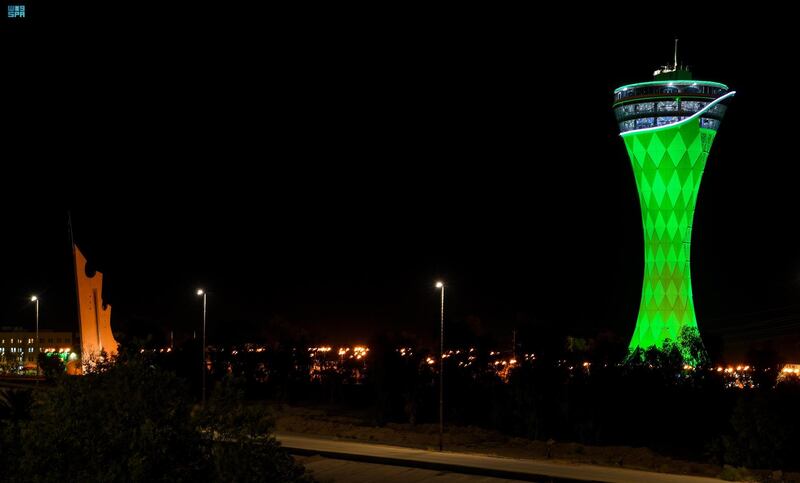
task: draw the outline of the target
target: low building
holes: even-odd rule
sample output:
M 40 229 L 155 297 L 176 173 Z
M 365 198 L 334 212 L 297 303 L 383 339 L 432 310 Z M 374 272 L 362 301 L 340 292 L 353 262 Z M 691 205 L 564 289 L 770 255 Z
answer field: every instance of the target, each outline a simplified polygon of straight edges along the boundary
M 0 372 L 20 372 L 36 368 L 37 353 L 36 332 L 19 328 L 13 328 L 3 327 L 0 331 Z M 67 332 L 47 330 L 39 330 L 39 346 L 41 351 L 59 356 L 66 363 L 73 353 L 74 341 L 72 332 Z

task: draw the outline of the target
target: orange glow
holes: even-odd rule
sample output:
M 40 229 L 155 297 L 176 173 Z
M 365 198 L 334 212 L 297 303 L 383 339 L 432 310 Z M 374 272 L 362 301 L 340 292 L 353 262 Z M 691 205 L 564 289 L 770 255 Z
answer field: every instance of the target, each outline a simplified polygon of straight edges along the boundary
M 791 376 L 796 375 L 800 375 L 800 364 L 787 364 L 782 368 L 781 373 L 784 375 Z
M 108 356 L 116 356 L 118 351 L 118 344 L 113 335 L 110 324 L 111 306 L 103 303 L 102 294 L 102 286 L 103 276 L 101 272 L 96 272 L 93 276 L 89 277 L 86 272 L 87 261 L 76 245 L 73 245 L 75 263 L 80 323 L 82 349 L 82 356 L 85 363 L 92 358 L 100 355 L 101 351 L 105 351 Z
M 331 347 L 327 346 L 323 346 L 321 347 L 312 347 L 308 348 L 308 351 L 313 353 L 320 352 L 326 353 L 327 352 L 331 351 Z

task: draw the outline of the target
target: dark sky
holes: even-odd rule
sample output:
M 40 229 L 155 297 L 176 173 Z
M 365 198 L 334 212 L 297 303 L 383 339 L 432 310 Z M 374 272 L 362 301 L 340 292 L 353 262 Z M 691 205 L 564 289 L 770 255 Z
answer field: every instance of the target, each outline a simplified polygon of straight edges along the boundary
M 653 70 L 672 58 L 672 38 L 681 37 L 679 55 L 699 79 L 721 81 L 737 91 L 715 142 L 700 193 L 693 231 L 692 260 L 695 303 L 702 334 L 724 336 L 731 349 L 760 339 L 795 340 L 800 332 L 800 240 L 797 234 L 798 198 L 791 69 L 785 64 L 797 54 L 797 41 L 782 27 L 752 37 L 736 23 L 650 24 L 645 35 L 606 25 L 598 31 L 578 26 L 569 17 L 548 19 L 512 12 L 405 15 L 374 12 L 368 22 L 353 12 L 160 11 L 95 11 L 85 14 L 34 3 L 26 26 L 6 35 L 8 49 L 17 49 L 3 82 L 7 176 L 2 176 L 6 265 L 0 283 L 0 325 L 31 325 L 34 316 L 27 295 L 42 294 L 42 327 L 76 327 L 66 213 L 72 209 L 77 240 L 92 264 L 104 272 L 115 331 L 188 334 L 200 324 L 200 304 L 193 292 L 199 284 L 211 290 L 209 320 L 212 337 L 260 338 L 275 320 L 334 342 L 362 342 L 375 332 L 406 330 L 431 341 L 437 328 L 438 295 L 432 284 L 440 276 L 448 282 L 448 318 L 458 325 L 475 316 L 502 341 L 514 326 L 535 335 L 538 324 L 552 324 L 583 335 L 607 328 L 629 338 L 638 309 L 643 263 L 641 220 L 632 171 L 610 109 L 615 86 L 651 79 Z M 800 359 L 800 345 L 786 349 Z

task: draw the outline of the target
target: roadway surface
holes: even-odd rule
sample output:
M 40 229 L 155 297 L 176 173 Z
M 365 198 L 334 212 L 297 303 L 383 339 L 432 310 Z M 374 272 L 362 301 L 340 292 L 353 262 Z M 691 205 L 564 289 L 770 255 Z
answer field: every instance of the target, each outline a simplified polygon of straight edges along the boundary
M 558 482 L 588 481 L 614 483 L 719 483 L 719 479 L 695 476 L 658 473 L 629 469 L 542 460 L 508 458 L 478 454 L 433 451 L 404 447 L 327 439 L 301 434 L 279 433 L 275 436 L 290 453 L 307 456 L 318 455 L 324 458 L 371 463 L 377 466 L 387 465 L 482 476 L 512 480 Z M 380 472 L 372 478 L 381 482 Z M 442 481 L 460 481 L 456 480 L 437 480 Z
M 320 483 L 372 483 L 378 481 L 382 483 L 524 483 L 524 481 L 498 478 L 409 467 L 326 458 L 318 456 L 302 457 L 295 457 Z

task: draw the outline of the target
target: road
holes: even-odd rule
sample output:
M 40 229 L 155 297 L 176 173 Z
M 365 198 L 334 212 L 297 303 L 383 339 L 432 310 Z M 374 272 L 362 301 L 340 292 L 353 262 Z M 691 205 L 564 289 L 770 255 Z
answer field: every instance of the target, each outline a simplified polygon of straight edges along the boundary
M 279 433 L 275 436 L 291 453 L 303 455 L 319 455 L 325 458 L 351 460 L 382 465 L 403 466 L 423 469 L 529 481 L 589 481 L 613 483 L 717 483 L 724 480 L 704 477 L 649 472 L 629 469 L 542 460 L 508 458 L 476 454 L 433 451 L 395 446 L 326 439 L 302 434 Z
M 302 457 L 295 457 L 320 483 L 372 483 L 376 481 L 383 483 L 525 483 L 522 481 L 497 478 L 408 467 L 325 458 L 318 456 Z

